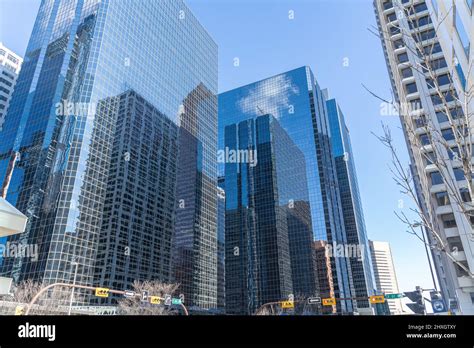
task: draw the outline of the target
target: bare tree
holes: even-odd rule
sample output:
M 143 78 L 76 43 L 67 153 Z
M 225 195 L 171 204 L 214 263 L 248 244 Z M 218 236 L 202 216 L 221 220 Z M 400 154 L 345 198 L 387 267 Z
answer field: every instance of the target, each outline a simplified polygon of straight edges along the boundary
M 128 315 L 172 315 L 177 314 L 177 311 L 170 306 L 164 306 L 163 299 L 168 295 L 173 296 L 180 285 L 172 283 L 170 284 L 155 280 L 153 281 L 135 281 L 132 286 L 135 293 L 141 294 L 145 291 L 148 292 L 149 296 L 156 296 L 162 299 L 160 304 L 153 304 L 149 302 L 143 302 L 140 297 L 132 297 L 119 300 L 118 304 L 119 312 Z
M 456 259 L 457 247 L 451 250 L 444 235 L 440 233 L 439 223 L 432 204 L 424 201 L 419 195 L 420 190 L 428 200 L 434 200 L 430 191 L 430 182 L 424 167 L 416 167 L 423 163 L 439 174 L 446 189 L 449 201 L 454 209 L 467 219 L 467 223 L 458 224 L 459 233 L 473 240 L 474 236 L 471 224 L 474 220 L 474 191 L 472 153 L 473 142 L 472 123 L 473 112 L 469 109 L 473 99 L 473 87 L 470 80 L 473 64 L 471 60 L 463 82 L 464 89 L 461 94 L 457 92 L 452 78 L 455 74 L 454 67 L 451 71 L 438 73 L 438 69 L 445 66 L 443 60 L 434 56 L 440 50 L 439 45 L 433 32 L 416 29 L 431 22 L 430 17 L 416 17 L 416 3 L 406 6 L 395 0 L 398 25 L 391 23 L 386 27 L 380 27 L 383 35 L 395 49 L 405 47 L 416 61 L 405 61 L 406 68 L 411 68 L 413 75 L 426 79 L 428 89 L 418 91 L 431 96 L 436 111 L 436 116 L 444 122 L 442 130 L 432 117 L 426 117 L 424 107 L 419 100 L 402 104 L 398 102 L 398 93 L 392 92 L 392 100 L 388 101 L 374 93 L 364 86 L 372 95 L 393 107 L 403 119 L 402 126 L 406 137 L 411 146 L 411 154 L 417 160 L 410 166 L 405 166 L 400 159 L 389 128 L 383 125 L 383 135 L 377 137 L 390 151 L 392 159 L 391 170 L 394 180 L 402 193 L 410 198 L 416 207 L 410 209 L 416 218 L 410 218 L 404 213 L 394 213 L 408 228 L 408 232 L 432 249 L 436 249 L 444 254 L 470 277 L 474 276 L 467 266 Z M 452 6 L 438 21 L 434 34 L 438 33 L 439 27 L 453 11 Z M 428 242 L 415 229 L 422 226 L 429 236 Z M 394 87 L 403 93 L 404 87 L 400 81 L 395 79 L 399 83 Z M 454 55 L 451 67 L 459 65 Z M 413 175 L 418 176 L 421 187 L 416 187 L 417 183 Z M 465 185 L 459 186 L 460 179 L 464 179 Z M 368 29 L 377 36 L 374 30 Z
M 63 315 L 67 313 L 67 306 L 68 306 L 71 289 L 64 287 L 56 287 L 47 292 L 46 292 L 36 301 L 29 314 L 36 315 Z M 28 305 L 37 293 L 44 287 L 43 283 L 34 281 L 30 279 L 20 283 L 12 288 L 12 296 L 5 298 L 5 305 L 17 304 L 19 306 L 24 306 Z

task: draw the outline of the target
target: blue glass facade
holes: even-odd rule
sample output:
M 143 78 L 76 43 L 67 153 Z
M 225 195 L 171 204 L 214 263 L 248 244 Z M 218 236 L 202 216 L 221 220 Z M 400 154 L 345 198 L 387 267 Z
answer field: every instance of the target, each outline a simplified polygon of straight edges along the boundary
M 230 191 L 227 196 L 225 228 L 226 236 L 226 312 L 233 314 L 251 314 L 263 304 L 287 299 L 291 296 L 311 296 L 316 294 L 316 283 L 315 266 L 312 251 L 312 233 L 308 191 L 305 171 L 294 172 L 294 168 L 305 167 L 304 156 L 273 116 L 264 115 L 225 127 L 225 145 L 230 153 L 252 151 L 257 154 L 257 160 L 253 162 L 229 159 L 225 166 L 225 187 Z
M 174 219 L 178 142 L 178 126 L 143 98 L 132 90 L 115 97 L 109 98 L 99 104 L 99 110 L 110 114 L 110 118 L 114 120 L 114 134 L 107 188 L 96 262 L 94 283 L 101 287 L 126 290 L 132 289 L 134 281 L 157 280 L 167 283 L 172 282 L 171 263 L 171 245 L 174 228 Z M 98 299 L 100 303 L 115 303 L 120 296 L 111 295 L 107 298 Z
M 338 192 L 334 158 L 331 153 L 330 132 L 327 115 L 326 101 L 309 67 L 303 67 L 223 93 L 219 94 L 219 123 L 218 127 L 219 141 L 218 150 L 224 151 L 225 127 L 234 124 L 266 114 L 273 116 L 285 131 L 304 157 L 306 177 L 308 186 L 312 231 L 314 239 L 340 243 L 346 243 L 340 199 Z M 336 297 L 351 297 L 352 285 L 349 262 L 342 258 L 332 258 Z M 226 209 L 235 209 L 238 204 L 237 184 L 233 181 L 225 172 L 226 180 L 225 187 L 227 200 Z M 350 312 L 353 310 L 351 301 L 338 301 L 339 311 Z M 219 175 L 224 174 L 225 163 L 219 163 Z
M 376 289 L 370 252 L 358 184 L 354 158 L 351 146 L 349 131 L 345 123 L 344 116 L 334 98 L 327 101 L 327 108 L 331 131 L 331 138 L 333 153 L 335 160 L 339 187 L 339 191 L 342 207 L 347 243 L 352 246 L 360 249 L 360 257 L 356 255 L 351 255 L 350 262 L 354 288 L 356 297 L 366 297 L 374 294 Z M 366 308 L 370 307 L 369 302 L 360 300 L 357 303 L 358 308 Z
M 110 162 L 113 133 L 112 122 L 107 113 L 93 108 L 101 101 L 133 89 L 162 113 L 191 134 L 200 147 L 199 158 L 192 164 L 195 172 L 205 179 L 205 184 L 193 188 L 201 194 L 196 195 L 200 212 L 194 214 L 202 239 L 193 243 L 202 249 L 194 249 L 192 253 L 214 252 L 217 247 L 216 216 L 216 177 L 215 158 L 217 138 L 217 46 L 181 0 L 146 1 L 124 0 L 44 0 L 41 5 L 27 50 L 24 63 L 0 137 L 0 178 L 3 179 L 12 151 L 20 151 L 21 157 L 16 166 L 7 199 L 29 217 L 29 224 L 20 238 L 22 242 L 38 244 L 40 253 L 39 262 L 22 259 L 3 263 L 2 272 L 12 272 L 16 279 L 35 278 L 47 281 L 73 281 L 73 268 L 70 262 L 76 257 L 80 265 L 77 281 L 87 285 L 93 282 L 93 267 L 96 256 Z M 207 257 L 199 258 L 203 279 L 194 279 L 194 284 L 201 282 L 201 293 L 194 295 L 200 304 L 215 306 L 216 292 L 215 259 Z M 57 110 L 58 103 L 86 103 L 87 109 L 66 114 Z
M 218 250 L 217 255 L 218 259 L 217 270 L 217 309 L 224 311 L 225 309 L 225 200 L 224 181 L 225 181 L 224 177 L 219 177 L 218 180 L 217 197 L 218 201 L 217 212 L 218 246 Z

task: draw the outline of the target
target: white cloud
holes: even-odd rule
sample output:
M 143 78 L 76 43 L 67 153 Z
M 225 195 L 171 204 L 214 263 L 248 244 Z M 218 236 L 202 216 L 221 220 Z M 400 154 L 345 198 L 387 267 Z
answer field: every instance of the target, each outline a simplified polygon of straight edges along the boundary
M 290 78 L 284 75 L 277 75 L 279 76 L 259 82 L 253 89 L 249 91 L 248 95 L 239 100 L 237 104 L 243 113 L 249 113 L 257 115 L 270 114 L 277 118 L 281 116 L 282 111 L 286 113 L 290 107 L 289 101 L 291 95 L 299 95 L 299 90 L 297 86 L 293 84 Z

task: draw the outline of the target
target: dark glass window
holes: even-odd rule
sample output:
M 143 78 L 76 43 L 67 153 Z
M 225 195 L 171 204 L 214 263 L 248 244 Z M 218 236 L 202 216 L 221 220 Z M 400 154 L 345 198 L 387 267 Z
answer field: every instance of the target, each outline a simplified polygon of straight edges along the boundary
M 468 189 L 466 188 L 461 188 L 460 191 L 461 198 L 463 202 L 470 203 L 472 202 L 472 200 Z
M 396 26 L 392 26 L 391 28 L 390 26 L 390 33 L 391 35 L 395 35 L 401 32 L 400 28 Z
M 435 59 L 431 61 L 430 66 L 431 64 L 431 69 L 434 70 L 441 69 L 447 67 L 447 64 L 445 59 L 443 58 L 438 58 L 440 59 Z
M 459 181 L 465 180 L 465 177 L 464 172 L 462 168 L 455 168 L 453 169 L 454 175 L 456 180 Z
M 424 154 L 426 155 L 424 156 L 425 160 L 425 164 L 428 165 L 432 164 L 434 163 L 436 158 L 434 152 L 429 152 Z
M 397 18 L 395 11 L 394 13 L 392 13 L 388 15 L 387 16 L 387 20 L 388 22 L 392 22 L 396 20 Z
M 415 82 L 411 83 L 410 83 L 405 86 L 406 91 L 409 95 L 410 94 L 417 92 L 417 87 Z
M 447 151 L 450 160 L 458 160 L 460 156 L 459 149 L 456 147 L 452 147 Z
M 409 67 L 407 68 L 405 68 L 401 70 L 401 75 L 402 73 L 403 78 L 407 78 L 413 76 L 413 72 L 411 68 Z
M 435 44 L 430 44 L 424 47 L 424 53 L 429 56 L 430 55 L 435 54 L 442 51 L 441 46 L 439 43 L 433 43 Z
M 392 8 L 393 8 L 393 5 L 392 1 L 385 1 L 387 2 L 383 3 L 383 7 L 385 11 L 386 10 Z
M 449 129 L 442 130 L 442 133 L 441 131 L 443 138 L 447 141 L 453 140 L 455 139 L 453 131 L 450 127 Z
M 431 39 L 435 37 L 436 35 L 436 33 L 434 29 L 427 29 L 429 30 L 421 31 L 423 32 L 413 34 L 413 36 L 416 42 L 419 42 Z
M 423 106 L 421 100 L 418 98 L 417 98 L 410 101 L 409 101 L 411 109 L 412 110 L 419 110 L 423 108 Z
M 429 145 L 430 143 L 430 142 L 429 138 L 427 134 L 423 134 L 421 135 L 420 136 L 420 141 L 422 145 Z
M 445 214 L 441 215 L 441 219 L 443 223 L 444 228 L 449 228 L 456 227 L 457 225 L 455 219 L 454 214 L 450 213 L 449 214 Z
M 401 48 L 405 46 L 403 39 L 398 39 L 392 42 L 392 44 L 394 49 L 396 49 Z
M 438 206 L 444 206 L 449 204 L 450 202 L 449 197 L 447 192 L 439 192 L 435 194 L 435 196 L 437 203 Z
M 400 63 L 404 63 L 408 61 L 408 55 L 405 53 L 401 53 L 403 54 L 399 54 L 398 57 L 398 62 Z
M 436 171 L 437 172 L 434 172 L 430 173 L 430 176 L 432 185 L 436 185 L 441 184 L 443 183 L 443 179 L 440 173 Z

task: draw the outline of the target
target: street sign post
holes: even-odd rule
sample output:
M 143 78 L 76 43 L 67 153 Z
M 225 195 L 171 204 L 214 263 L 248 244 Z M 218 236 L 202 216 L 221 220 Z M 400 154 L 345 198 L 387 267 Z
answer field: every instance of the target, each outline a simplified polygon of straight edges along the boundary
M 16 306 L 15 311 L 15 316 L 25 315 L 24 314 L 24 308 L 25 310 L 24 306 L 20 305 L 18 306 Z
M 160 304 L 161 302 L 161 298 L 157 296 L 151 296 L 150 299 L 150 303 L 153 304 Z
M 142 294 L 142 298 L 141 300 L 145 302 L 148 301 L 149 293 L 149 291 L 143 291 Z
M 380 303 L 384 303 L 385 301 L 385 297 L 382 295 L 376 295 L 374 296 L 370 296 L 370 303 L 375 304 Z
M 127 298 L 131 298 L 136 296 L 135 292 L 131 291 L 125 291 L 123 295 L 123 296 Z
M 109 295 L 109 289 L 107 288 L 96 288 L 95 291 L 95 296 L 100 297 L 107 298 Z
M 443 300 L 442 299 L 432 300 L 432 304 L 433 312 L 436 313 L 440 313 L 447 312 L 448 310 L 445 305 Z
M 286 308 L 294 308 L 294 301 L 282 301 L 281 303 L 281 307 L 285 309 Z
M 399 299 L 404 297 L 404 294 L 402 293 L 395 293 L 393 294 L 385 294 L 385 299 Z
M 171 295 L 165 295 L 164 303 L 166 306 L 170 306 L 172 302 L 172 298 Z
M 173 306 L 174 305 L 181 305 L 182 303 L 180 298 L 172 298 L 171 302 Z
M 321 297 L 309 297 L 307 301 L 308 304 L 321 304 Z
M 331 306 L 336 305 L 336 299 L 334 298 L 324 298 L 326 299 L 322 299 L 322 302 L 323 306 Z

